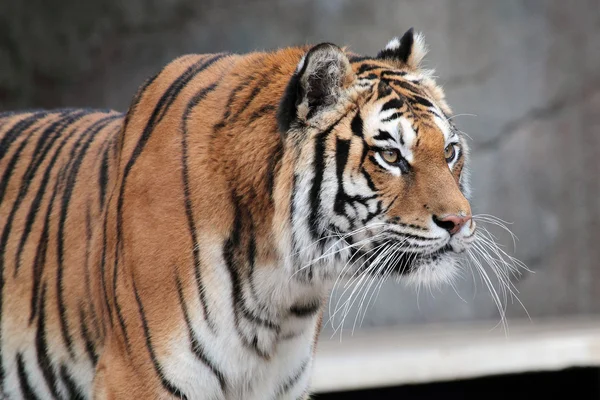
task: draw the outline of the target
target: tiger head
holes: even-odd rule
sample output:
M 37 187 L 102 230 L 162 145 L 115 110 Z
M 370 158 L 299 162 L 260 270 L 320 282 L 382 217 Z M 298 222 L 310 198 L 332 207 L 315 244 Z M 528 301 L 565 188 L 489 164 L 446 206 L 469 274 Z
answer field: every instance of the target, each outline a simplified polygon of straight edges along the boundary
M 361 272 L 383 276 L 405 276 L 409 281 L 433 283 L 447 281 L 458 270 L 456 255 L 468 248 L 475 236 L 476 227 L 471 215 L 467 166 L 468 148 L 464 137 L 451 121 L 451 111 L 446 103 L 442 89 L 433 80 L 430 72 L 420 66 L 426 50 L 422 37 L 410 29 L 403 37 L 392 40 L 376 57 L 370 58 L 354 55 L 333 44 L 325 43 L 311 47 L 300 61 L 281 100 L 278 112 L 278 123 L 287 147 L 293 154 L 293 178 L 289 209 L 291 232 L 291 253 L 297 255 L 296 274 L 307 277 L 335 278 L 340 275 L 351 277 Z

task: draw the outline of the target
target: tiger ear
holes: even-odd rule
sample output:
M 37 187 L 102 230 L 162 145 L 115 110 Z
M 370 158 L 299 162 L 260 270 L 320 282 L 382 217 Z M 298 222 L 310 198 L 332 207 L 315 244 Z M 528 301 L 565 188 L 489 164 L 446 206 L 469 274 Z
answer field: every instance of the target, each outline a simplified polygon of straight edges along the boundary
M 354 76 L 349 60 L 341 48 L 331 43 L 321 43 L 311 48 L 300 61 L 296 68 L 295 72 L 290 80 L 280 103 L 278 111 L 278 123 L 281 132 L 287 132 L 294 121 L 299 121 L 306 123 L 323 111 L 335 106 L 343 94 L 344 89 L 349 86 Z
M 410 28 L 401 38 L 394 38 L 387 44 L 385 48 L 378 53 L 377 58 L 382 59 L 400 62 L 413 69 L 418 69 L 423 59 L 427 53 L 427 47 L 424 41 L 423 35 L 419 33 L 415 34 L 414 32 L 414 28 Z

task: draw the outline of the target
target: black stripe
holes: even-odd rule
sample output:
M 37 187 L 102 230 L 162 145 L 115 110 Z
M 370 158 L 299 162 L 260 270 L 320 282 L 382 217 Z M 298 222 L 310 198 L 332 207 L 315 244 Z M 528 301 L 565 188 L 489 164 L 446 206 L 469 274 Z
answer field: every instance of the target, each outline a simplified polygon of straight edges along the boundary
M 154 351 L 152 344 L 149 327 L 142 303 L 134 280 L 133 282 L 133 288 L 135 297 L 140 315 L 145 338 L 145 343 L 155 371 L 164 389 L 168 391 L 171 395 L 181 399 L 188 399 L 173 383 L 169 381 L 163 373 L 159 362 Z
M 211 57 L 207 60 L 202 59 L 192 65 L 174 81 L 163 94 L 157 103 L 124 169 L 117 202 L 117 213 L 115 255 L 113 273 L 113 290 L 115 307 L 122 330 L 126 335 L 126 328 L 120 312 L 116 297 L 117 274 L 119 259 L 119 254 L 122 245 L 123 215 L 124 195 L 128 177 L 134 165 L 144 149 L 153 132 L 155 127 L 160 123 L 162 119 L 176 99 L 180 92 L 194 77 L 225 56 L 225 54 L 218 54 Z
M 0 162 L 7 153 L 12 143 L 25 131 L 40 119 L 45 117 L 49 113 L 43 112 L 36 112 L 36 113 L 16 123 L 11 129 L 6 132 L 0 141 Z
M 360 76 L 359 79 L 364 80 L 362 79 L 370 80 L 374 80 L 378 78 L 378 75 L 373 73 L 368 74 L 363 76 Z
M 318 224 L 320 212 L 320 195 L 325 167 L 325 160 L 326 140 L 336 124 L 319 134 L 315 140 L 314 148 L 313 171 L 314 174 L 309 194 L 310 198 L 310 211 L 308 221 L 309 225 L 309 229 L 314 239 L 319 239 Z
M 15 167 L 17 163 L 20 159 L 20 155 L 27 145 L 30 138 L 34 135 L 36 131 L 31 131 L 28 135 L 20 144 L 13 156 L 6 167 L 3 175 L 0 181 L 0 203 L 1 205 L 10 179 L 12 175 L 15 171 Z
M 236 100 L 238 93 L 250 85 L 256 78 L 256 76 L 252 75 L 245 80 L 240 83 L 230 92 L 228 100 L 225 106 L 225 111 L 222 118 L 220 122 L 216 124 L 213 128 L 214 134 L 225 126 L 227 122 L 231 115 L 233 102 Z
M 120 115 L 108 116 L 96 121 L 81 133 L 70 154 L 70 159 L 72 162 L 71 169 L 67 172 L 66 183 L 62 198 L 58 222 L 57 243 L 57 265 L 56 288 L 62 338 L 71 357 L 75 358 L 72 338 L 69 328 L 64 300 L 63 287 L 64 261 L 64 229 L 68 212 L 71 197 L 77 180 L 77 176 L 87 150 L 95 138 L 98 132 L 114 120 L 120 118 Z M 82 142 L 82 146 L 78 154 L 74 153 Z
M 270 113 L 274 112 L 277 108 L 276 106 L 269 104 L 265 105 L 264 105 L 259 109 L 255 111 L 249 116 L 248 120 L 248 124 L 253 122 L 257 119 L 262 117 L 267 114 Z
M 352 63 L 357 63 L 365 61 L 375 61 L 373 58 L 368 56 L 353 55 L 349 57 L 349 61 Z
M 376 193 L 377 189 L 370 175 L 366 170 L 364 167 L 360 169 L 364 177 L 367 182 L 367 184 L 372 191 Z M 366 145 L 365 148 L 367 148 Z
M 300 366 L 297 371 L 284 382 L 280 387 L 277 394 L 274 399 L 279 399 L 291 389 L 296 385 L 303 375 L 306 369 L 309 364 L 309 360 L 305 360 Z
M 4 263 L 5 249 L 12 223 L 14 206 L 12 210 L 10 220 L 6 222 L 0 242 L 0 394 L 3 394 L 5 372 L 1 352 L 2 334 L 1 330 L 2 324 L 3 293 L 4 283 Z M 5 135 L 0 143 L 0 160 L 6 152 L 11 143 L 21 131 L 26 129 L 38 120 L 39 115 L 35 115 L 26 119 L 28 122 L 22 125 L 17 129 L 13 128 L 10 133 Z M 21 144 L 16 154 L 12 158 L 0 182 L 0 204 L 1 204 L 8 181 L 21 152 L 24 148 L 28 141 L 36 131 L 30 133 Z M 4 140 L 12 135 L 12 133 L 16 134 L 14 138 L 9 140 Z
M 106 261 L 107 239 L 107 232 L 108 212 L 106 212 L 103 218 L 102 241 L 102 251 L 100 269 L 100 276 L 106 309 L 108 316 L 108 322 L 112 328 L 112 310 L 110 306 L 108 291 L 106 280 Z M 129 341 L 126 330 L 124 330 L 126 342 L 128 345 Z
M 387 71 L 383 71 L 381 74 L 382 79 L 387 76 L 403 76 L 407 75 L 407 72 L 405 71 L 385 70 Z
M 127 353 L 131 353 L 131 345 L 127 328 L 118 299 L 116 290 L 118 289 L 114 284 L 114 299 L 113 297 L 115 311 L 117 316 L 118 322 L 124 336 L 126 348 Z M 116 279 L 116 277 L 113 278 Z
M 393 98 L 387 102 L 383 105 L 380 112 L 382 113 L 390 109 L 401 109 L 404 104 L 404 103 L 401 99 L 397 98 Z
M 29 383 L 22 355 L 21 353 L 17 353 L 17 370 L 22 397 L 27 400 L 34 400 L 38 399 L 38 397 L 33 389 Z
M 399 197 L 400 196 L 399 194 L 395 196 L 390 203 L 382 212 L 384 214 L 388 212 L 388 211 Z M 400 222 L 400 217 L 396 216 L 394 217 L 392 217 L 391 220 L 395 223 L 397 223 L 401 225 Z M 379 208 L 379 205 L 378 206 Z
M 210 315 L 203 282 L 201 270 L 201 264 L 199 244 L 194 216 L 193 204 L 192 204 L 189 180 L 188 155 L 188 147 L 187 140 L 188 132 L 187 125 L 189 116 L 194 108 L 211 92 L 216 89 L 218 82 L 215 82 L 197 93 L 189 102 L 185 110 L 182 118 L 181 135 L 181 141 L 182 151 L 181 155 L 182 173 L 182 178 L 184 197 L 184 204 L 192 248 L 194 263 L 194 273 L 201 304 L 207 324 L 214 333 L 215 327 Z
M 415 95 L 413 97 L 414 102 L 429 108 L 429 107 L 433 107 L 433 104 L 428 100 L 423 97 Z
M 226 394 L 227 388 L 227 383 L 224 375 L 218 368 L 213 361 L 209 359 L 204 348 L 197 339 L 193 330 L 186 305 L 181 282 L 178 276 L 176 274 L 176 282 L 179 299 L 186 325 L 191 346 L 191 349 L 196 358 L 208 367 L 218 380 L 222 391 Z
M 85 278 L 85 284 L 86 298 L 89 299 L 90 311 L 90 316 L 94 324 L 94 330 L 99 333 L 100 331 L 97 314 L 96 314 L 92 300 L 93 296 L 91 287 L 90 266 L 90 260 L 92 240 L 92 230 L 91 209 L 92 205 L 90 200 L 86 208 L 86 220 L 85 224 L 86 230 L 85 268 L 84 266 Z
M 382 202 L 383 201 L 379 200 L 376 203 L 376 207 L 375 211 L 372 212 L 368 212 L 368 213 L 364 220 L 361 221 L 362 224 L 365 225 L 371 220 L 382 213 Z M 366 205 L 367 209 L 368 211 L 368 205 L 367 207 Z
M 306 317 L 311 316 L 317 313 L 321 306 L 321 302 L 315 302 L 310 304 L 304 304 L 300 305 L 298 304 L 294 305 L 289 309 L 290 313 L 297 317 Z
M 281 67 L 276 63 L 271 69 L 263 74 L 261 79 L 254 86 L 254 87 L 250 93 L 246 98 L 242 106 L 234 116 L 233 115 L 232 121 L 237 121 L 241 114 L 245 111 L 260 92 L 264 89 L 268 87 L 268 83 L 273 79 L 272 73 Z
M 109 165 L 108 160 L 109 156 L 110 146 L 106 146 L 102 154 L 102 156 L 98 178 L 99 190 L 99 208 L 103 211 L 106 195 L 106 189 L 108 182 L 108 178 L 109 174 L 108 173 Z
M 384 141 L 389 140 L 394 141 L 394 139 L 389 132 L 383 130 L 379 130 L 377 135 L 372 138 L 375 140 Z
M 34 260 L 33 269 L 33 280 L 29 321 L 30 325 L 33 321 L 38 311 L 38 303 L 40 298 L 40 286 L 42 281 L 43 271 L 45 266 L 48 243 L 49 235 L 49 229 L 50 219 L 54 202 L 58 193 L 59 183 L 58 177 L 57 177 L 48 205 L 40 239 L 39 239 Z M 41 309 L 41 304 L 39 306 Z
M 256 240 L 255 233 L 254 224 L 250 223 L 250 231 L 247 236 L 249 237 L 248 241 L 247 250 L 247 258 L 249 265 L 249 269 L 248 280 L 251 294 L 256 304 L 259 305 L 260 301 L 259 297 L 256 292 L 254 281 L 255 266 L 256 258 Z
M 141 100 L 143 95 L 147 89 L 156 79 L 160 74 L 162 70 L 146 80 L 141 86 L 138 90 L 130 105 L 129 105 L 127 113 L 125 115 L 123 125 L 123 132 L 125 132 L 129 124 L 131 116 L 136 112 L 137 106 Z
M 344 172 L 348 159 L 350 147 L 350 140 L 344 140 L 336 137 L 336 172 L 338 188 L 337 191 L 334 204 L 334 212 L 340 215 L 345 215 L 345 201 L 346 197 L 344 189 Z
M 384 80 L 380 80 L 378 85 L 377 86 L 377 98 L 383 98 L 387 97 L 393 93 L 393 88 Z
M 41 290 L 38 321 L 37 325 L 35 345 L 36 349 L 38 365 L 53 398 L 59 398 L 57 388 L 57 380 L 48 351 L 48 346 L 46 338 L 46 312 L 45 308 L 47 284 L 44 283 Z
M 396 112 L 391 115 L 381 120 L 381 122 L 388 122 L 393 120 L 398 119 L 402 116 L 402 114 L 398 112 Z
M 23 178 L 19 193 L 19 205 L 25 197 L 29 189 L 33 177 L 55 142 L 67 128 L 88 114 L 85 110 L 78 113 L 69 114 L 65 117 L 58 120 L 45 130 L 41 135 L 43 137 L 50 137 L 53 132 L 53 138 L 46 147 L 42 150 L 36 146 L 37 162 L 34 166 L 33 162 L 29 165 L 28 169 Z M 21 264 L 21 259 L 25 244 L 30 234 L 43 197 L 46 192 L 46 187 L 49 181 L 50 174 L 58 158 L 59 154 L 66 143 L 75 133 L 73 130 L 71 133 L 62 139 L 44 172 L 40 185 L 33 200 L 28 212 L 23 232 L 20 239 L 15 258 L 15 269 L 14 273 L 16 277 Z M 39 140 L 38 146 L 42 143 L 42 139 Z M 16 201 L 15 206 L 19 206 Z
M 242 297 L 241 304 L 240 308 L 245 318 L 250 321 L 257 325 L 259 325 L 265 328 L 273 330 L 277 332 L 281 331 L 279 325 L 269 320 L 263 318 L 257 315 L 254 311 L 250 310 L 244 302 Z
M 223 245 L 223 255 L 229 274 L 230 279 L 232 286 L 232 303 L 235 326 L 239 336 L 244 344 L 255 352 L 261 357 L 265 359 L 270 358 L 258 347 L 257 338 L 251 343 L 240 329 L 240 310 L 244 317 L 256 324 L 261 324 L 262 321 L 255 320 L 252 315 L 246 313 L 247 309 L 243 297 L 241 280 L 239 275 L 240 263 L 238 262 L 239 252 L 241 245 L 241 240 L 243 227 L 242 212 L 235 193 L 232 193 L 232 201 L 235 211 L 235 215 L 231 232 L 228 238 Z
M 79 308 L 80 328 L 81 334 L 84 341 L 86 351 L 90 360 L 94 366 L 97 364 L 98 358 L 95 347 L 90 335 L 89 329 L 86 323 L 86 318 L 85 313 L 83 308 L 83 304 L 80 304 Z
M 361 65 L 357 71 L 357 75 L 360 75 L 365 72 L 377 69 L 381 69 L 385 68 L 381 65 L 373 64 L 364 63 L 366 64 Z
M 4 283 L 4 275 L 5 249 L 8 242 L 9 236 L 16 211 L 16 207 L 20 202 L 18 196 L 4 224 L 4 228 L 0 237 L 0 325 L 2 315 L 1 311 L 2 303 L 2 294 Z M 21 152 L 27 144 L 28 140 L 35 133 L 31 133 L 20 145 L 9 164 L 0 184 L 0 204 L 2 204 L 2 198 L 4 191 L 4 189 L 7 185 L 15 165 L 19 157 Z M 0 369 L 0 378 L 3 378 L 3 370 L 1 366 Z M 1 338 L 1 328 L 0 330 L 0 340 Z M 0 360 L 0 367 L 2 364 Z
M 294 255 L 296 254 L 297 248 L 296 240 L 294 232 L 295 231 L 294 226 L 294 217 L 296 208 L 295 203 L 297 192 L 297 182 L 298 178 L 296 173 L 294 172 L 292 179 L 292 188 L 290 196 L 290 203 L 289 222 L 291 227 L 292 227 L 291 231 L 292 253 Z
M 284 148 L 281 135 L 276 146 L 269 160 L 267 168 L 267 172 L 265 181 L 266 183 L 266 188 L 268 195 L 272 203 L 274 200 L 274 193 L 275 179 L 281 166 L 281 162 L 284 152 Z
M 404 80 L 392 79 L 386 79 L 386 81 L 394 84 L 411 92 L 415 94 L 423 95 L 423 91 L 417 86 L 409 82 Z
M 67 392 L 67 399 L 72 400 L 85 400 L 85 397 L 75 383 L 69 373 L 65 365 L 61 365 L 60 372 L 63 383 Z
M 353 134 L 359 137 L 364 137 L 364 133 L 363 122 L 362 118 L 360 115 L 360 111 L 358 111 L 354 117 L 351 123 L 351 129 Z

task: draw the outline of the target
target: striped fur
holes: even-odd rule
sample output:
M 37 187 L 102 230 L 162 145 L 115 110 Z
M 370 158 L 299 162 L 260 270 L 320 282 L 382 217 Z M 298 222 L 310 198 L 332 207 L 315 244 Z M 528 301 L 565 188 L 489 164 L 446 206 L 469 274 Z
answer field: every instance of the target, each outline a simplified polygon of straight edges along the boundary
M 316 338 L 320 329 L 324 300 L 337 276 L 349 278 L 375 263 L 367 261 L 377 249 L 393 249 L 381 267 L 415 281 L 445 280 L 456 270 L 451 254 L 468 246 L 474 223 L 452 236 L 434 222 L 439 215 L 469 213 L 465 167 L 467 145 L 451 123 L 442 91 L 419 66 L 424 50 L 411 32 L 392 42 L 376 57 L 361 57 L 330 44 L 288 48 L 268 53 L 187 55 L 173 61 L 141 87 L 126 113 L 77 109 L 31 111 L 0 114 L 0 220 L 1 392 L 6 399 L 118 399 L 141 398 L 202 399 L 307 399 Z M 389 164 L 383 157 L 397 151 L 399 161 Z M 454 159 L 445 160 L 444 149 L 456 148 Z

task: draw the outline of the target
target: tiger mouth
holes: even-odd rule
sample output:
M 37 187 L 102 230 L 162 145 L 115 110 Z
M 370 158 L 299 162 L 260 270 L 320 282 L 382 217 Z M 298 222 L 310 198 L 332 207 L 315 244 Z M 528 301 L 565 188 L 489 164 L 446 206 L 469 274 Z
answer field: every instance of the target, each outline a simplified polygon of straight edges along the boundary
M 417 269 L 422 265 L 436 262 L 443 257 L 455 253 L 451 245 L 449 243 L 431 253 L 411 252 L 403 252 L 384 264 L 379 268 L 372 269 L 368 267 L 372 264 L 370 263 L 363 263 L 362 269 L 368 270 L 371 275 L 382 275 L 392 273 L 398 275 L 407 275 Z M 379 253 L 384 254 L 392 248 L 392 244 L 380 247 Z
M 399 275 L 404 275 L 408 274 L 421 266 L 421 265 L 436 262 L 441 258 L 450 254 L 454 253 L 451 244 L 447 244 L 432 253 L 404 253 L 397 262 L 395 262 L 392 268 L 392 271 Z

